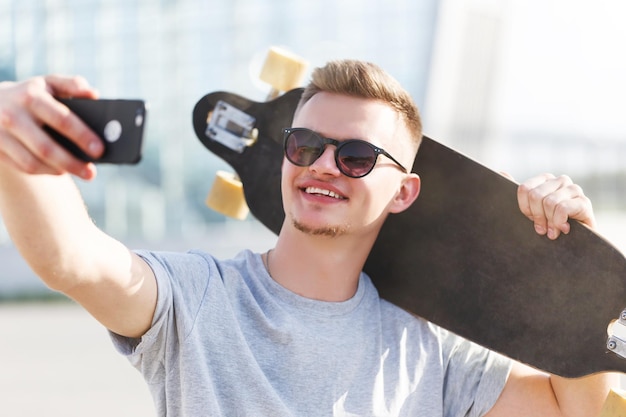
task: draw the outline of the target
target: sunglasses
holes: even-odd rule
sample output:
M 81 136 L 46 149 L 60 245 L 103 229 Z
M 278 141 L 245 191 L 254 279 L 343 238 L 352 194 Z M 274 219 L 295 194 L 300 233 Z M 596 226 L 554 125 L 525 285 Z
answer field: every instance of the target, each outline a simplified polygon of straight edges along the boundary
M 363 177 L 371 172 L 376 163 L 378 155 L 382 154 L 390 159 L 406 173 L 407 169 L 383 149 L 363 140 L 353 139 L 341 141 L 323 137 L 308 128 L 284 128 L 284 150 L 286 158 L 295 165 L 305 167 L 312 165 L 323 153 L 327 145 L 332 145 L 336 147 L 334 155 L 336 164 L 340 172 L 348 177 L 355 178 Z

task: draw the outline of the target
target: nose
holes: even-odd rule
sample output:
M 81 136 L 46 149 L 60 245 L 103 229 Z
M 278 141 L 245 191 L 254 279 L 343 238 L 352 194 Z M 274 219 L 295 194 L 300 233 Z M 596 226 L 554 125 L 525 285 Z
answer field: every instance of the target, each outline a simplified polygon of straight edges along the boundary
M 309 170 L 319 174 L 328 174 L 334 176 L 339 176 L 341 173 L 338 168 L 335 159 L 335 153 L 336 147 L 327 143 L 324 150 L 320 156 L 309 166 Z

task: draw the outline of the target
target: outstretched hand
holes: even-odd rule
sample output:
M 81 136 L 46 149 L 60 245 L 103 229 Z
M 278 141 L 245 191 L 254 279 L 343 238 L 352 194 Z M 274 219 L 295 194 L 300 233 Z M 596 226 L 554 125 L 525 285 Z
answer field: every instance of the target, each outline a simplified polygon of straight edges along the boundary
M 97 98 L 97 93 L 82 77 L 45 76 L 33 78 L 20 83 L 8 82 L 0 83 L 0 162 L 10 166 L 22 172 L 32 174 L 60 174 L 68 172 L 84 179 L 92 179 L 96 172 L 94 164 L 82 161 L 74 157 L 46 134 L 41 126 L 48 125 L 75 142 L 82 150 L 95 158 L 99 157 L 104 150 L 101 141 L 85 124 L 64 105 L 53 97 L 70 97 Z
M 576 184 L 567 176 L 563 175 L 556 177 L 551 174 L 544 174 L 532 178 L 519 185 L 517 195 L 519 206 L 523 214 L 533 221 L 535 230 L 539 235 L 546 235 L 551 239 L 557 239 L 561 233 L 569 234 L 570 228 L 569 219 L 574 219 L 592 228 L 596 228 L 596 223 L 591 202 L 580 186 Z

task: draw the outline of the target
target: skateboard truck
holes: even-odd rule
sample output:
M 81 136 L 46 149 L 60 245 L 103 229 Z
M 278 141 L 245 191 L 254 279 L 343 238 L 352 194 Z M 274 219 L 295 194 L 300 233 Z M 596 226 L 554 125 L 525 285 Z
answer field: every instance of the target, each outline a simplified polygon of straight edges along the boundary
M 248 114 L 221 100 L 216 103 L 215 107 L 207 116 L 207 127 L 205 133 L 207 137 L 239 153 L 243 152 L 245 148 L 254 145 L 258 138 L 258 130 L 254 127 L 256 119 Z
M 622 358 L 626 358 L 626 308 L 621 313 L 619 319 L 612 322 L 609 326 L 607 330 L 609 336 L 607 342 L 607 348 Z

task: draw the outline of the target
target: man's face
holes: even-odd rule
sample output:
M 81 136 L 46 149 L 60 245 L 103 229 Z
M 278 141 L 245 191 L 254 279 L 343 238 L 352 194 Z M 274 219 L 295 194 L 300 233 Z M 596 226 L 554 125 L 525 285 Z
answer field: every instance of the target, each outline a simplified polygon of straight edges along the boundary
M 283 199 L 288 225 L 309 234 L 334 236 L 350 234 L 377 233 L 387 214 L 394 209 L 393 201 L 406 175 L 395 163 L 385 156 L 380 155 L 373 170 L 363 178 L 351 178 L 342 174 L 337 167 L 334 157 L 336 146 L 328 145 L 321 156 L 308 167 L 297 166 L 284 159 L 282 170 L 282 187 Z M 323 92 L 315 95 L 300 109 L 293 122 L 293 127 L 302 127 L 310 129 L 325 137 L 338 140 L 361 139 L 383 148 L 406 167 L 411 167 L 411 160 L 407 137 L 408 133 L 396 112 L 384 102 Z

